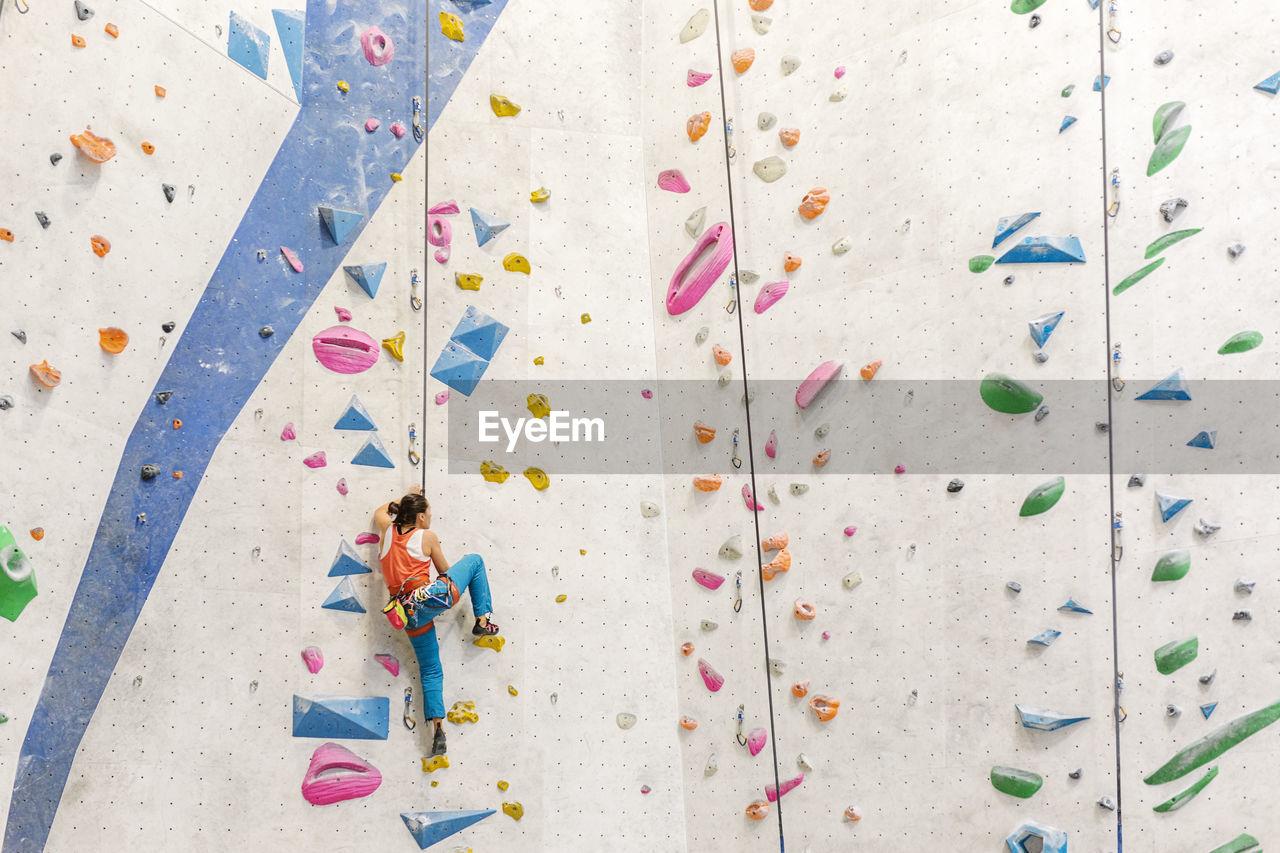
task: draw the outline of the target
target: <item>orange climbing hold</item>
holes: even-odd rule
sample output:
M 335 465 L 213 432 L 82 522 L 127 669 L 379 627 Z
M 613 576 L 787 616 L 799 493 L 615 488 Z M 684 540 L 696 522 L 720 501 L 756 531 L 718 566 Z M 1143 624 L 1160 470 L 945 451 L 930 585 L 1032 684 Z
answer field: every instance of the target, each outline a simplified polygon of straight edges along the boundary
M 762 541 L 762 547 L 764 551 L 779 551 L 786 548 L 789 541 L 789 535 L 784 531 L 775 534 Z
M 696 729 L 699 724 L 697 720 L 683 715 L 680 719 L 679 723 L 682 728 L 688 731 L 692 731 Z
M 800 130 L 795 128 L 784 128 L 779 130 L 779 137 L 784 146 L 790 148 L 798 144 L 800 136 Z
M 80 36 L 76 34 L 72 34 L 71 39 L 73 46 L 79 48 L 84 48 L 86 44 L 85 40 Z
M 145 141 L 141 143 L 141 149 L 145 154 L 150 155 L 154 154 L 155 150 L 155 146 L 149 142 Z
M 104 30 L 107 34 L 113 38 L 119 38 L 119 31 L 117 26 L 113 23 L 109 23 L 105 25 Z
M 95 235 L 91 237 L 91 247 L 94 253 L 99 257 L 103 257 L 111 250 L 111 244 L 107 239 L 99 235 Z
M 30 530 L 29 532 L 32 538 L 37 541 L 40 541 L 44 538 L 45 532 L 42 527 L 37 527 Z
M 802 621 L 812 621 L 816 616 L 816 607 L 811 603 L 800 599 L 796 599 L 793 606 L 793 611 L 796 618 Z
M 710 125 L 711 117 L 711 113 L 705 111 L 690 117 L 687 122 L 687 133 L 691 141 L 695 142 L 704 136 Z
M 794 697 L 801 698 L 807 695 L 809 688 L 810 680 L 805 680 L 792 684 L 791 691 Z
M 745 48 L 732 52 L 731 59 L 734 68 L 737 73 L 741 74 L 748 70 L 754 62 L 755 56 L 755 51 L 751 48 Z
M 784 253 L 784 269 L 788 272 L 793 272 L 800 267 L 803 261 L 801 257 L 793 255 L 789 253 Z
M 804 197 L 798 209 L 799 214 L 807 220 L 812 220 L 824 211 L 830 199 L 829 192 L 824 188 L 818 187 L 809 191 Z
M 722 479 L 720 475 L 712 474 L 714 475 L 701 475 L 693 477 L 693 484 L 699 491 L 710 492 L 718 490 L 722 484 Z
M 694 650 L 694 644 L 687 642 L 681 645 L 680 650 L 683 656 L 690 657 Z
M 791 556 L 788 550 L 782 549 L 778 553 L 773 560 L 761 567 L 762 577 L 767 581 L 773 580 L 779 573 L 788 572 L 791 566 Z
M 829 460 L 832 451 L 824 449 L 814 456 L 812 460 L 813 466 L 819 468 L 825 467 Z
M 861 368 L 860 373 L 861 377 L 866 380 L 870 380 L 876 375 L 882 364 L 882 360 L 876 360 Z
M 38 365 L 34 364 L 30 365 L 29 369 L 35 379 L 45 386 L 51 388 L 57 387 L 60 383 L 62 374 L 45 360 Z
M 757 800 L 747 806 L 745 812 L 747 817 L 755 821 L 763 820 L 768 814 L 770 809 L 769 802 L 762 800 Z
M 749 5 L 752 10 L 758 12 L 762 12 L 770 8 L 773 4 L 774 0 L 749 0 Z
M 182 479 L 185 474 L 181 471 L 174 471 L 172 475 L 173 479 Z
M 711 442 L 714 438 L 716 434 L 716 429 L 700 421 L 695 421 L 694 428 L 695 435 L 699 443 L 705 444 Z
M 721 366 L 726 366 L 732 361 L 733 355 L 718 345 L 714 345 L 712 349 L 715 362 Z
M 180 429 L 183 425 L 183 420 L 175 418 L 172 421 L 172 428 L 175 430 Z
M 129 335 L 118 327 L 99 328 L 99 342 L 100 346 L 104 351 L 115 354 L 122 352 L 128 344 L 129 340 Z
M 861 821 L 862 817 L 855 806 L 849 806 L 843 813 L 846 821 L 853 822 Z
M 8 229 L 0 229 L 0 240 L 10 242 L 14 242 L 14 233 Z
M 167 90 L 163 87 L 155 84 L 154 89 L 155 95 L 159 98 L 166 98 Z
M 839 700 L 823 695 L 815 695 L 809 701 L 809 706 L 815 713 L 819 721 L 825 722 L 830 720 L 836 716 L 840 704 Z
M 109 139 L 97 136 L 87 129 L 83 133 L 70 135 L 70 142 L 86 157 L 94 162 L 102 163 L 112 158 L 116 152 L 115 144 Z

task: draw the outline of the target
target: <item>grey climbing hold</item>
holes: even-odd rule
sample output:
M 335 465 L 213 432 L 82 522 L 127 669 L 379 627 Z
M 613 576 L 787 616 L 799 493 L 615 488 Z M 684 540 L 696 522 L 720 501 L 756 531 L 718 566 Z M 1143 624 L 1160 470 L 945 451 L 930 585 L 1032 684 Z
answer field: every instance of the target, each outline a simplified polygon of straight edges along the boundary
M 758 116 L 757 123 L 758 129 L 762 131 L 769 130 L 776 122 L 776 116 L 769 112 L 761 112 Z
M 1037 14 L 1033 14 L 1029 20 L 1029 28 L 1033 29 L 1038 27 L 1042 21 L 1041 17 Z
M 1095 423 L 1095 428 L 1098 432 L 1103 433 L 1109 433 L 1109 423 L 1100 421 Z
M 1189 203 L 1186 199 L 1179 197 L 1167 200 L 1161 204 L 1159 210 L 1165 222 L 1172 223 L 1182 211 L 1188 207 Z
M 832 249 L 833 253 L 839 255 L 845 254 L 850 250 L 852 245 L 850 237 L 845 236 L 840 238 L 833 244 Z
M 755 284 L 755 282 L 759 280 L 759 275 L 755 272 L 751 270 L 740 270 L 738 274 L 740 282 L 747 285 Z
M 800 496 L 804 494 L 808 491 L 809 487 L 807 484 L 794 483 L 789 486 L 790 493 L 794 496 Z
M 1130 488 L 1142 488 L 1145 484 L 1146 474 L 1132 474 L 1129 479 L 1127 485 Z
M 55 152 L 56 153 L 51 154 L 49 159 L 50 159 L 51 164 L 56 166 L 61 159 L 63 159 L 63 155 Z
M 35 214 L 36 219 L 43 229 L 47 229 L 52 222 L 46 213 L 38 211 Z
M 1203 518 L 1201 518 L 1194 528 L 1195 532 L 1202 537 L 1207 537 L 1217 532 L 1221 528 L 1221 524 L 1211 522 Z
M 823 423 L 816 428 L 814 432 L 815 437 L 820 438 L 818 439 L 824 438 L 830 433 L 830 423 Z
M 751 17 L 752 25 L 757 34 L 762 35 L 767 34 L 772 22 L 771 18 L 754 13 Z
M 705 632 L 710 632 L 716 630 L 719 624 L 711 620 L 701 620 L 700 625 L 701 630 Z
M 1216 668 L 1209 673 L 1198 678 L 1199 683 L 1203 685 L 1208 685 L 1212 683 L 1216 676 Z
M 786 162 L 776 156 L 771 156 L 758 161 L 753 164 L 753 171 L 763 182 L 772 183 L 785 175 L 787 170 Z
M 1003 284 L 1006 286 L 1011 286 L 1014 282 L 1016 278 L 1012 275 L 1007 275 L 1003 280 Z
M 732 379 L 732 370 L 727 370 L 720 374 L 717 379 L 717 384 L 721 387 L 727 386 Z
M 1237 610 L 1233 615 L 1233 621 L 1252 621 L 1252 615 L 1251 610 L 1245 609 Z
M 796 761 L 797 765 L 803 770 L 810 773 L 814 771 L 814 766 L 811 760 L 804 752 L 798 754 Z
M 1239 256 L 1244 253 L 1246 247 L 1240 243 L 1227 247 L 1227 253 L 1232 260 L 1238 259 Z
M 700 344 L 705 343 L 709 335 L 709 327 L 703 326 L 698 331 L 695 336 L 695 343 Z
M 1100 807 L 1113 811 L 1116 809 L 1116 804 L 1112 797 L 1105 795 L 1100 797 L 1097 803 Z
M 704 775 L 708 777 L 714 775 L 718 770 L 718 762 L 716 754 L 712 752 L 704 768 Z
M 176 323 L 172 321 L 168 321 L 162 324 L 162 329 L 165 333 L 169 333 L 173 332 L 176 327 Z
M 153 479 L 159 475 L 160 469 L 158 465 L 151 463 L 147 463 L 142 466 L 141 471 L 141 478 L 148 481 Z
M 1078 768 L 1075 770 L 1068 773 L 1069 777 L 1073 779 L 1078 779 L 1082 778 L 1083 772 L 1082 768 Z
M 147 517 L 145 512 L 141 512 L 137 514 L 136 519 L 137 523 L 144 524 L 147 522 Z
M 1049 354 L 1042 349 L 1035 349 L 1032 354 L 1034 360 L 1038 363 L 1045 363 L 1049 358 Z
M 786 55 L 782 57 L 780 64 L 782 72 L 784 75 L 789 75 L 796 71 L 802 62 L 798 57 L 791 55 Z
M 167 202 L 172 203 L 176 196 L 176 186 L 165 183 L 162 183 L 162 191 Z
M 960 478 L 955 478 L 950 481 L 947 486 L 946 489 L 948 493 L 959 493 L 964 487 L 964 483 Z
M 685 223 L 685 229 L 690 236 L 696 238 L 701 234 L 705 223 L 706 213 L 706 206 L 699 208 L 689 215 Z
M 841 102 L 847 98 L 847 90 L 843 88 L 840 88 L 833 91 L 830 95 L 828 101 L 837 103 Z
M 0 411 L 11 409 L 14 405 L 14 401 L 12 397 L 8 395 L 0 395 Z
M 771 672 L 775 675 L 780 676 L 784 673 L 787 665 L 785 661 L 775 658 L 768 658 L 768 661 Z
M 74 5 L 75 13 L 80 21 L 86 21 L 94 15 L 94 10 L 80 0 L 75 0 Z
M 777 493 L 776 485 L 772 485 L 769 489 L 767 494 L 774 503 L 780 503 L 780 499 Z
M 1155 65 L 1160 66 L 1167 65 L 1174 57 L 1174 51 L 1166 49 L 1157 54 L 1153 60 Z
M 660 510 L 657 504 L 650 501 L 642 501 L 640 504 L 641 515 L 645 518 L 652 518 L 657 516 L 660 514 Z
M 724 543 L 719 550 L 719 556 L 723 559 L 739 559 L 743 555 L 741 535 L 735 534 Z
M 1235 581 L 1234 588 L 1238 594 L 1247 595 L 1251 594 L 1257 582 L 1240 578 Z
M 1011 581 L 1006 583 L 1006 588 L 1013 592 L 1015 594 L 1019 594 L 1022 590 L 1022 586 L 1019 582 L 1015 581 Z
M 1166 715 L 1169 717 L 1177 717 L 1181 715 L 1182 709 L 1176 705 L 1171 703 L 1166 705 Z
M 156 401 L 160 404 L 166 404 L 175 392 L 171 390 L 166 390 L 157 393 L 155 396 Z
M 1042 404 L 1037 410 L 1034 416 L 1035 421 L 1038 422 L 1042 421 L 1050 412 L 1049 408 L 1046 404 Z
M 274 333 L 273 327 L 269 325 L 265 325 L 259 329 L 259 334 L 261 338 L 266 339 L 272 336 Z
M 15 330 L 10 333 L 23 344 L 27 343 L 27 336 L 24 330 Z

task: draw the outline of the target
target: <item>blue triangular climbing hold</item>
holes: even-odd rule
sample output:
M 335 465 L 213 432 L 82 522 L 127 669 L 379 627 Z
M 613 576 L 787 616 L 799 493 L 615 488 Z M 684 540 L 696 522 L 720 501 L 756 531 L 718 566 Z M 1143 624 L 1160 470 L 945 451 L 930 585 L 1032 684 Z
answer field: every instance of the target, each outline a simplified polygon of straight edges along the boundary
M 324 206 L 320 206 L 318 210 L 319 214 L 335 244 L 342 244 L 363 218 L 363 214 Z
M 486 360 L 492 359 L 509 330 L 507 326 L 480 311 L 473 306 L 468 306 L 461 319 L 451 335 L 451 340 L 465 348 L 480 358 Z
M 322 604 L 322 608 L 357 613 L 366 613 L 365 609 L 358 599 L 350 577 L 344 577 Z
M 473 223 L 478 246 L 483 246 L 494 237 L 509 227 L 510 223 L 495 216 L 481 212 L 474 208 L 470 208 Z
M 352 460 L 352 464 L 374 467 L 395 468 L 395 464 L 377 435 L 370 435 L 365 444 Z
M 1109 83 L 1111 78 L 1109 75 L 1104 77 L 1100 75 L 1095 77 L 1095 80 L 1093 84 L 1093 91 L 1099 92 Z
M 350 544 L 343 537 L 338 551 L 331 564 L 328 575 L 330 577 L 370 573 L 372 571 Z
M 227 53 L 229 57 L 248 70 L 261 78 L 266 80 L 269 58 L 269 52 L 271 40 L 269 34 L 235 12 L 231 10 L 228 31 Z
M 1157 491 L 1155 494 L 1162 519 L 1166 523 L 1191 503 L 1193 499 L 1182 498 L 1170 495 Z
M 344 271 L 372 298 L 376 296 L 387 265 L 385 261 L 377 264 L 365 265 L 351 265 L 343 267 Z
M 376 427 L 367 411 L 356 395 L 353 395 L 344 413 L 334 425 L 334 429 L 343 430 L 350 430 L 377 431 Z
M 1085 262 L 1084 252 L 1079 239 L 1073 236 L 1063 237 L 1042 236 L 1038 237 L 1028 237 L 1008 251 L 995 262 L 999 264 L 1010 263 L 1062 263 Z
M 1067 602 L 1057 608 L 1060 611 L 1074 612 L 1088 615 L 1092 615 L 1093 612 L 1082 605 L 1073 598 L 1069 598 Z
M 1074 116 L 1070 115 L 1066 115 L 1062 120 L 1059 131 L 1060 134 L 1075 123 L 1078 119 Z
M 1186 446 L 1207 449 L 1214 449 L 1216 445 L 1216 430 L 1209 430 L 1207 431 L 1200 431 L 1192 440 L 1188 441 Z
M 427 811 L 401 813 L 402 819 L 421 849 L 431 846 L 494 814 L 494 810 L 479 810 Z
M 998 220 L 996 232 L 992 247 L 996 247 L 1015 232 L 1023 227 L 1040 215 L 1040 212 L 1029 212 L 1016 216 L 1002 217 Z
M 1271 76 L 1254 86 L 1253 88 L 1260 91 L 1274 95 L 1280 92 L 1280 71 Z
M 1215 702 L 1203 704 L 1199 706 L 1204 719 L 1208 720 L 1212 713 L 1219 703 L 1215 701 Z
M 332 739 L 387 739 L 389 724 L 389 699 L 385 697 L 344 697 L 340 696 L 306 697 L 295 694 L 293 698 L 293 708 L 292 733 L 294 737 L 310 737 Z
M 1030 335 L 1038 347 L 1044 347 L 1063 317 L 1065 312 L 1060 311 L 1053 313 L 1042 315 L 1029 323 Z
M 272 12 L 281 46 L 297 98 L 301 103 L 302 97 L 302 64 L 304 33 L 304 12 L 300 10 L 273 9 Z
M 431 371 L 430 375 L 465 396 L 470 396 L 490 363 L 456 342 L 451 341 L 446 344 Z
M 1188 401 L 1192 399 L 1186 386 L 1184 371 L 1180 368 L 1172 374 L 1135 399 L 1139 400 L 1160 401 Z

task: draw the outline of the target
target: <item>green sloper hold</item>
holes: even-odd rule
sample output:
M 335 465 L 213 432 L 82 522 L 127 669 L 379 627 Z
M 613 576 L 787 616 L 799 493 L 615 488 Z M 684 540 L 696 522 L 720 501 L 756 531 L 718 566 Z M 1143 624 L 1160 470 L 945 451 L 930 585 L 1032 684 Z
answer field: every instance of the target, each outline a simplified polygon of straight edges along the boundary
M 1280 701 L 1239 718 L 1225 725 L 1187 746 L 1162 766 L 1144 779 L 1146 784 L 1157 785 L 1178 779 L 1214 759 L 1252 735 L 1280 719 Z
M 1170 642 L 1157 649 L 1154 654 L 1157 670 L 1162 674 L 1167 675 L 1172 673 L 1194 660 L 1198 655 L 1198 638 L 1194 637 L 1187 640 Z
M 1154 149 L 1149 160 L 1147 171 L 1147 177 L 1152 176 L 1163 169 L 1179 156 L 1189 137 L 1191 130 L 1191 125 L 1186 125 L 1165 135 Z
M 1153 118 L 1153 143 L 1159 143 L 1168 130 L 1171 123 L 1182 111 L 1186 106 L 1185 102 L 1179 101 L 1164 103 L 1156 111 Z
M 1159 254 L 1169 247 L 1185 239 L 1201 232 L 1202 228 L 1183 230 L 1172 232 L 1161 237 L 1151 243 L 1147 248 L 1145 254 L 1145 259 L 1150 259 Z
M 1219 771 L 1217 766 L 1212 766 L 1202 778 L 1189 788 L 1175 795 L 1169 799 L 1153 808 L 1154 812 L 1163 813 L 1176 811 L 1193 799 L 1217 776 Z
M 990 772 L 991 783 L 998 791 L 1020 798 L 1027 799 L 1034 795 L 1043 785 L 1043 778 L 1034 772 L 1003 766 L 993 766 Z
M 1053 507 L 1061 498 L 1065 490 L 1065 481 L 1062 476 L 1037 487 L 1030 492 L 1022 504 L 1019 515 L 1024 518 L 1044 513 Z
M 991 373 L 984 377 L 980 385 L 980 394 L 984 402 L 995 411 L 1008 414 L 1023 414 L 1037 410 L 1043 399 L 1043 395 L 1021 382 L 1005 375 L 997 373 Z
M 1189 571 L 1191 558 L 1190 551 L 1186 549 L 1180 549 L 1166 553 L 1160 557 L 1153 571 L 1151 581 L 1156 582 L 1164 582 L 1181 580 Z
M 1211 853 L 1244 853 L 1251 850 L 1260 844 L 1257 839 L 1246 833 L 1242 833 L 1241 835 L 1226 844 L 1214 849 Z
M 988 255 L 981 255 L 971 258 L 968 263 L 968 266 L 971 273 L 980 273 L 985 271 L 991 267 L 995 260 L 994 256 Z
M 1217 350 L 1218 354 L 1234 354 L 1248 351 L 1260 345 L 1263 338 L 1262 333 L 1255 331 L 1243 331 L 1231 337 Z
M 1126 290 L 1136 284 L 1164 263 L 1166 258 L 1162 257 L 1128 276 L 1112 289 L 1113 295 L 1118 295 Z
M 1042 5 L 1048 0 L 1012 0 L 1011 9 L 1015 14 L 1026 14 L 1033 11 Z

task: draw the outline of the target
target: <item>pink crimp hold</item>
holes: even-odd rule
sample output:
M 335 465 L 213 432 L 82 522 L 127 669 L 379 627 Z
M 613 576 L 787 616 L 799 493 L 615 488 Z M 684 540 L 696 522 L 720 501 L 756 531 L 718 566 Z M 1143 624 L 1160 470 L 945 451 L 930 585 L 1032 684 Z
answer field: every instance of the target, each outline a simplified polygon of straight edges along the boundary
M 361 36 L 361 43 L 365 57 L 371 65 L 378 66 L 384 65 L 393 59 L 395 53 L 393 41 L 376 27 L 370 27 Z
M 374 543 L 380 542 L 380 537 L 376 534 L 368 532 L 362 532 L 355 537 L 355 545 Z
M 281 441 L 295 440 L 297 436 L 295 431 L 294 424 L 291 422 L 286 424 L 281 433 L 280 437 Z

